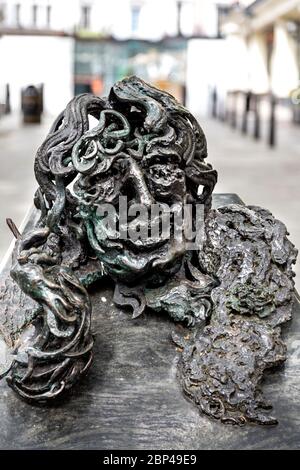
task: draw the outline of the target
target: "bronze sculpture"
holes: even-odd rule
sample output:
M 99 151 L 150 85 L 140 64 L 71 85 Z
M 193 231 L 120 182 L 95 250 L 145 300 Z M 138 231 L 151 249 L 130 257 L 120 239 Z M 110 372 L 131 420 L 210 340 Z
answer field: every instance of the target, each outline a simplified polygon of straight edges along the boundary
M 183 352 L 177 371 L 184 391 L 205 413 L 226 423 L 243 424 L 248 421 L 272 425 L 277 421 L 264 411 L 267 407 L 258 388 L 265 369 L 282 363 L 286 357 L 285 347 L 280 337 L 280 325 L 290 319 L 294 288 L 292 266 L 298 253 L 288 240 L 285 226 L 262 208 L 232 204 L 216 210 L 211 210 L 211 196 L 217 180 L 217 172 L 206 162 L 207 150 L 204 133 L 195 118 L 170 95 L 152 87 L 136 77 L 129 77 L 114 85 L 107 100 L 86 94 L 75 97 L 56 120 L 36 156 L 35 172 L 39 187 L 35 197 L 35 205 L 40 211 L 40 219 L 31 232 L 21 235 L 11 221 L 11 227 L 17 239 L 11 276 L 25 294 L 33 300 L 33 310 L 22 326 L 30 324 L 32 328 L 29 337 L 15 342 L 14 360 L 6 376 L 9 384 L 22 398 L 35 402 L 51 401 L 69 389 L 88 368 L 92 361 L 91 305 L 86 288 L 107 275 L 115 281 L 114 301 L 121 306 L 131 306 L 134 316 L 141 315 L 145 308 L 166 312 L 176 321 L 194 325 L 188 338 L 173 334 L 173 340 Z M 120 195 L 127 197 L 127 210 L 140 203 L 149 212 L 155 203 L 171 205 L 180 214 L 186 204 L 203 206 L 204 226 L 203 240 L 197 249 L 187 249 L 187 239 L 175 237 L 174 222 L 168 237 L 117 238 L 99 210 L 105 203 L 113 206 L 120 218 Z M 131 217 L 127 222 L 127 230 L 136 230 L 137 218 Z M 98 120 L 96 127 L 89 129 L 89 114 Z M 148 221 L 139 221 L 140 229 L 151 229 Z M 153 223 L 160 223 L 161 215 Z

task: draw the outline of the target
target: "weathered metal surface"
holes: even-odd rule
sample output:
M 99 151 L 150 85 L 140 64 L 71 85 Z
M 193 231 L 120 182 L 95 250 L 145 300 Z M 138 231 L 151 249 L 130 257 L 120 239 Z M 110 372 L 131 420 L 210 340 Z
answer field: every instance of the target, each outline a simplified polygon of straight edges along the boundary
M 61 401 L 48 407 L 32 406 L 21 400 L 6 386 L 5 381 L 0 381 L 0 449 L 7 449 L 169 449 L 300 449 L 300 357 L 299 353 L 300 337 L 300 308 L 297 300 L 294 305 L 293 316 L 284 333 L 288 351 L 287 362 L 275 373 L 267 373 L 264 380 L 264 393 L 268 401 L 272 402 L 279 422 L 278 426 L 224 426 L 218 421 L 207 418 L 183 394 L 177 375 L 177 364 L 182 354 L 173 347 L 171 332 L 182 333 L 166 315 L 146 312 L 136 320 L 113 304 L 114 286 L 104 282 L 101 288 L 93 288 L 90 293 L 93 306 L 93 330 L 95 334 L 94 361 L 86 377 Z
M 25 313 L 19 323 L 1 321 L 2 329 L 13 344 L 14 359 L 7 377 L 8 384 L 22 397 L 33 402 L 52 401 L 70 389 L 91 364 L 94 338 L 91 332 L 91 302 L 85 287 L 91 284 L 101 286 L 105 275 L 115 281 L 114 302 L 123 307 L 132 307 L 134 319 L 149 309 L 169 315 L 173 320 L 195 328 L 189 333 L 173 337 L 183 352 L 178 371 L 179 379 L 186 393 L 204 413 L 225 423 L 242 424 L 248 421 L 263 424 L 274 424 L 277 420 L 269 415 L 259 388 L 265 370 L 283 363 L 286 358 L 286 348 L 280 337 L 280 325 L 290 319 L 294 288 L 292 266 L 298 253 L 288 240 L 285 226 L 264 209 L 236 204 L 211 209 L 212 194 L 218 174 L 206 161 L 207 153 L 205 136 L 195 118 L 171 96 L 152 87 L 134 76 L 115 84 L 106 100 L 85 94 L 74 98 L 55 122 L 47 138 L 38 151 L 34 168 L 39 187 L 34 201 L 40 212 L 40 220 L 32 230 L 20 235 L 10 222 L 13 231 L 17 236 L 11 271 L 12 278 L 38 306 L 29 319 Z M 204 204 L 204 242 L 196 251 L 187 249 L 187 238 L 176 239 L 174 222 L 169 236 L 159 240 L 150 236 L 143 240 L 116 239 L 97 209 L 108 203 L 119 209 L 119 195 L 127 196 L 128 208 L 139 202 L 150 211 L 154 203 L 167 203 L 180 212 L 188 201 L 193 207 Z M 97 125 L 89 130 L 89 114 L 99 119 Z M 5 287 L 3 297 L 12 306 L 11 294 Z M 137 219 L 133 218 L 128 221 L 128 231 L 136 227 Z M 31 325 L 22 332 L 21 322 Z M 9 314 L 12 318 L 15 314 L 11 306 Z M 141 227 L 149 229 L 148 220 Z
M 199 254 L 200 264 L 207 273 L 215 273 L 220 283 L 211 293 L 214 308 L 209 325 L 196 331 L 188 341 L 174 338 L 184 349 L 180 365 L 181 379 L 185 392 L 198 404 L 203 412 L 226 423 L 243 424 L 248 420 L 262 424 L 274 424 L 278 421 L 266 411 L 272 408 L 264 399 L 259 387 L 265 370 L 282 364 L 286 358 L 286 347 L 280 336 L 280 326 L 291 319 L 293 294 L 293 282 L 292 265 L 295 261 L 296 253 L 293 246 L 286 238 L 286 228 L 282 223 L 274 219 L 270 212 L 257 207 L 236 205 L 232 204 L 210 212 L 206 221 L 206 239 L 202 250 Z

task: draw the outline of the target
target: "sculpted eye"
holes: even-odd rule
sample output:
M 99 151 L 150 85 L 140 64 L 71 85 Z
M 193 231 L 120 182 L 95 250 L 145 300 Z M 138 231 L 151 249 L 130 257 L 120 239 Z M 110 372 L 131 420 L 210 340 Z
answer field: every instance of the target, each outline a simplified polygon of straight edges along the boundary
M 153 180 L 164 182 L 164 181 L 170 183 L 173 181 L 180 180 L 184 178 L 184 172 L 176 165 L 169 164 L 167 165 L 157 164 L 152 166 L 151 166 L 149 170 L 149 177 Z
M 185 188 L 185 176 L 183 171 L 177 165 L 171 164 L 155 164 L 150 167 L 148 171 L 148 179 L 149 185 L 152 191 L 158 196 L 162 198 L 170 198 L 176 195 L 184 194 Z

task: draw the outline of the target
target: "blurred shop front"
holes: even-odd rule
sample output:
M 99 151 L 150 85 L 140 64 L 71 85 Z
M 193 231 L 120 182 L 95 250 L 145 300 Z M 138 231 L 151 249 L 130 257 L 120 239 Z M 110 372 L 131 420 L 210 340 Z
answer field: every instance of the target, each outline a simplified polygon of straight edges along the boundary
M 182 37 L 165 39 L 156 42 L 133 39 L 126 40 L 106 39 L 93 40 L 87 39 L 76 39 L 75 43 L 74 68 L 74 74 L 75 94 L 91 92 L 97 95 L 107 95 L 112 85 L 125 76 L 137 75 L 153 85 L 174 95 L 181 103 L 185 103 L 186 95 L 186 62 L 187 40 Z

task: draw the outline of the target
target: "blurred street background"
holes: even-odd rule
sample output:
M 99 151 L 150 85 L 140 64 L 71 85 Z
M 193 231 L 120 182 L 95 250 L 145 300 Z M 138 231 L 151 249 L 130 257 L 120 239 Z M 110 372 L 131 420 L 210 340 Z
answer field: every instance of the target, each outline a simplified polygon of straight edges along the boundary
M 5 217 L 11 217 L 19 227 L 31 204 L 36 186 L 33 171 L 34 154 L 47 133 L 53 119 L 76 93 L 91 92 L 97 95 L 106 95 L 114 82 L 128 75 L 135 74 L 156 86 L 171 93 L 197 116 L 207 136 L 210 161 L 219 172 L 219 180 L 215 192 L 235 192 L 248 204 L 266 207 L 287 225 L 293 242 L 300 247 L 300 12 L 300 0 L 258 0 L 254 1 L 200 0 L 0 0 L 0 263 L 12 238 L 5 224 Z M 299 278 L 297 285 L 300 289 L 300 271 L 298 262 L 296 269 Z

